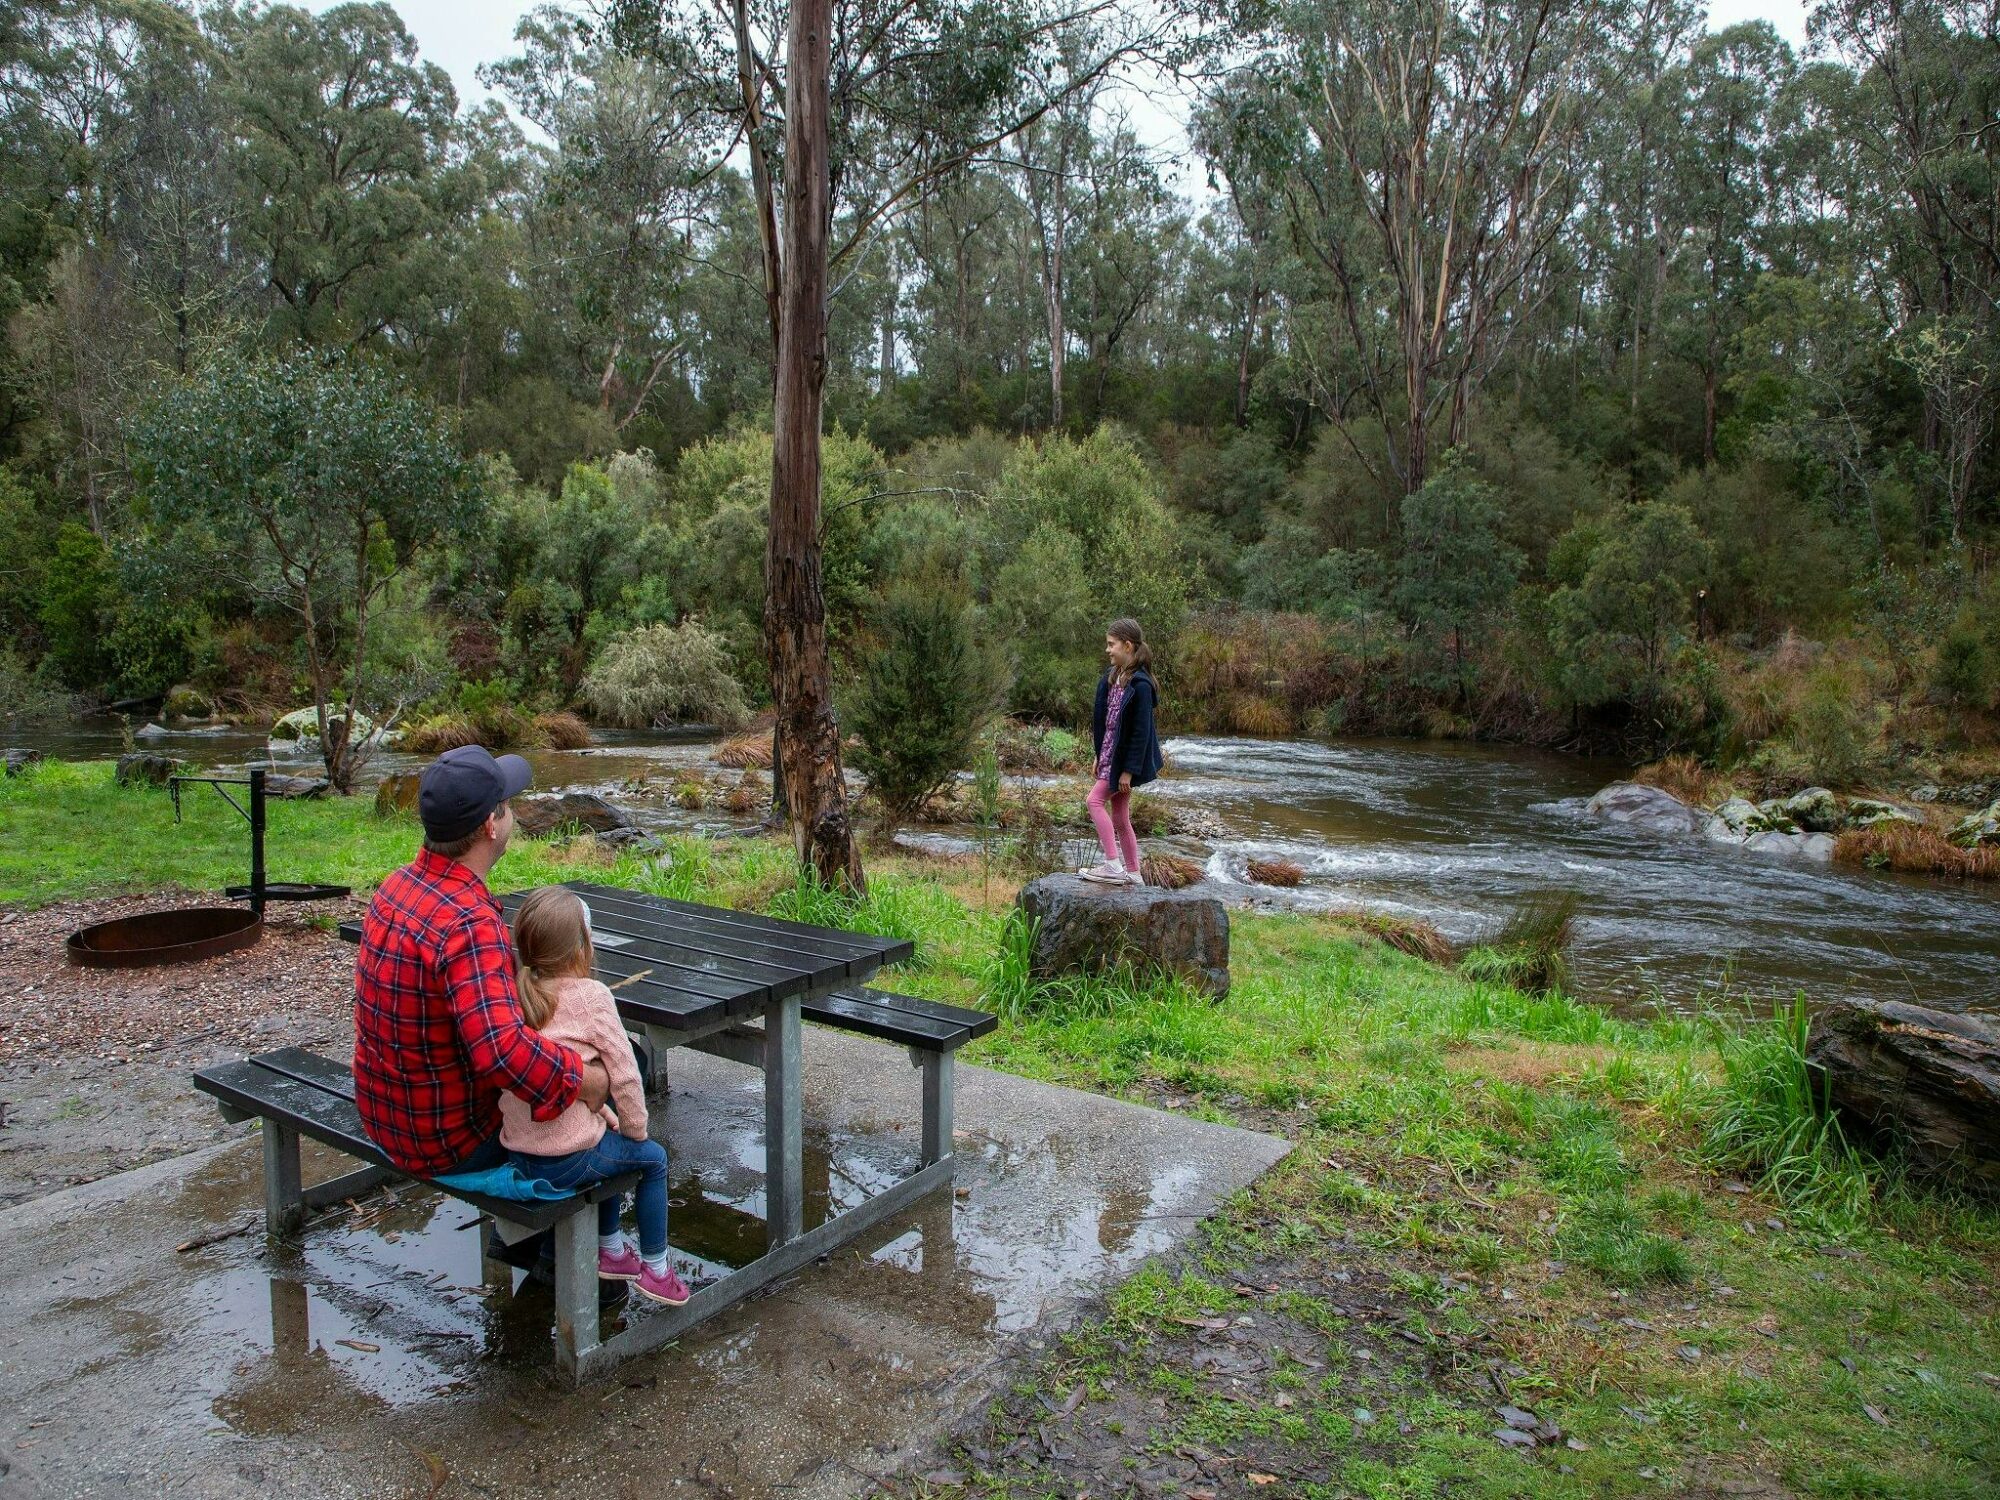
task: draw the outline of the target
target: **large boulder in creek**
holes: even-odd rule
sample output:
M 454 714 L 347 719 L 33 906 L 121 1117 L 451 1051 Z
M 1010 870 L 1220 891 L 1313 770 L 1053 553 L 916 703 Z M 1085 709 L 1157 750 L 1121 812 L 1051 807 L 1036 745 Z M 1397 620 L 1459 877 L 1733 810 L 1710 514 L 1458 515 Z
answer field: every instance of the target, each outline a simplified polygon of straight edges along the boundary
M 316 707 L 310 705 L 285 714 L 274 723 L 269 734 L 270 740 L 279 742 L 318 743 L 319 727 Z M 367 715 L 356 713 L 351 727 L 350 740 L 357 744 L 365 741 L 375 733 L 375 724 Z M 329 704 L 327 717 L 330 724 L 342 716 L 342 705 Z
M 2000 799 L 1982 810 L 1968 815 L 1955 826 L 1949 836 L 1951 842 L 1961 847 L 1968 848 L 2000 844 Z
M 115 764 L 115 779 L 118 785 L 140 785 L 165 786 L 170 778 L 184 770 L 184 762 L 168 755 L 145 751 L 139 751 L 122 755 Z
M 1584 810 L 1584 816 L 1592 820 L 1626 825 L 1648 832 L 1662 834 L 1692 834 L 1702 832 L 1709 823 L 1708 814 L 1687 804 L 1662 789 L 1634 782 L 1616 782 L 1604 788 L 1590 799 Z
M 1831 791 L 1822 787 L 1810 787 L 1782 801 L 1779 805 L 1782 812 L 1802 831 L 1809 833 L 1832 833 L 1840 827 L 1842 816 L 1838 802 Z
M 519 832 L 530 837 L 539 837 L 566 828 L 579 828 L 600 835 L 636 826 L 630 816 L 593 792 L 569 792 L 561 794 L 517 797 L 513 802 Z
M 1871 1132 L 1900 1141 L 1913 1168 L 1922 1174 L 1957 1179 L 1991 1197 L 2000 1197 L 2000 1018 L 1989 1014 L 1942 1012 L 1900 1002 L 1831 1001 L 1814 1016 L 1807 1051 L 1808 1062 L 1824 1074 L 1831 1103 L 1845 1116 Z
M 1892 803 L 1875 799 L 1857 798 L 1850 801 L 1846 811 L 1848 828 L 1864 829 L 1892 822 L 1918 824 L 1921 820 L 1904 809 Z
M 1064 874 L 1034 879 L 1017 894 L 1017 907 L 1035 926 L 1029 967 L 1034 978 L 1045 979 L 1072 972 L 1104 972 L 1125 964 L 1177 973 L 1195 988 L 1217 999 L 1226 996 L 1230 987 L 1228 915 L 1220 899 L 1200 891 L 1108 886 Z
M 0 766 L 4 766 L 4 774 L 8 776 L 16 776 L 21 774 L 29 767 L 42 761 L 44 756 L 40 750 L 22 747 L 11 747 L 0 750 Z
M 1831 864 L 1837 840 L 1833 835 L 1822 833 L 1784 832 L 1770 830 L 1751 834 L 1742 841 L 1742 847 L 1752 852 L 1771 854 L 1823 864 Z

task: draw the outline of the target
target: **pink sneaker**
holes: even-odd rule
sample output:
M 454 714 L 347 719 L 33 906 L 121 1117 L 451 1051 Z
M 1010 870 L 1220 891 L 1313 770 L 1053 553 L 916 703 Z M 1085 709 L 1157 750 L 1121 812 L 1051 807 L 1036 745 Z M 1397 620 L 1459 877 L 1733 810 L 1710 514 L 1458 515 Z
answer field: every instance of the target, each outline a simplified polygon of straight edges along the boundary
M 691 1294 L 671 1265 L 661 1273 L 656 1273 L 641 1262 L 641 1270 L 636 1279 L 636 1288 L 643 1296 L 666 1305 L 676 1307 L 686 1304 Z
M 599 1250 L 598 1273 L 600 1279 L 627 1282 L 639 1280 L 643 1269 L 643 1261 L 636 1247 L 628 1239 L 618 1252 Z

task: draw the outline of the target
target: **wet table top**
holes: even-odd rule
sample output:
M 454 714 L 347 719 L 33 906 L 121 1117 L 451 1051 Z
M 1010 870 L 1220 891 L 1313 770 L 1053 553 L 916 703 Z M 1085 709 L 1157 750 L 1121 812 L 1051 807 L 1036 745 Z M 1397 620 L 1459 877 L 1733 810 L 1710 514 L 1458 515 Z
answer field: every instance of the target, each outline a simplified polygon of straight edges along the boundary
M 611 988 L 624 1018 L 673 1030 L 702 1030 L 728 1018 L 758 1016 L 774 1002 L 794 996 L 812 998 L 862 983 L 879 968 L 910 959 L 915 946 L 906 940 L 828 929 L 581 881 L 564 882 L 589 904 L 594 944 L 593 975 Z M 526 892 L 498 898 L 510 919 Z

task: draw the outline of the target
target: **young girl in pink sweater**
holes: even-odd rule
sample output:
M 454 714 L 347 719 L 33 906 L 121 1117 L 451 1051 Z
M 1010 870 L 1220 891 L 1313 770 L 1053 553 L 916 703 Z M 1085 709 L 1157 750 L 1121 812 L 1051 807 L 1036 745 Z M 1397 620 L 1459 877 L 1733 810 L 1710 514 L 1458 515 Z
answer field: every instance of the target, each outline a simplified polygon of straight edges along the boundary
M 521 1008 L 531 1027 L 602 1064 L 610 1078 L 610 1101 L 595 1111 L 576 1101 L 553 1120 L 535 1122 L 528 1105 L 508 1092 L 500 1095 L 501 1139 L 523 1173 L 572 1192 L 635 1169 L 643 1173 L 635 1196 L 640 1238 L 636 1251 L 620 1228 L 623 1195 L 608 1198 L 599 1206 L 600 1278 L 632 1282 L 643 1296 L 670 1306 L 682 1305 L 690 1294 L 668 1261 L 668 1174 L 665 1147 L 649 1138 L 647 1109 L 637 1065 L 608 987 L 590 977 L 593 955 L 588 907 L 573 891 L 547 886 L 526 896 L 515 917 L 514 934 Z

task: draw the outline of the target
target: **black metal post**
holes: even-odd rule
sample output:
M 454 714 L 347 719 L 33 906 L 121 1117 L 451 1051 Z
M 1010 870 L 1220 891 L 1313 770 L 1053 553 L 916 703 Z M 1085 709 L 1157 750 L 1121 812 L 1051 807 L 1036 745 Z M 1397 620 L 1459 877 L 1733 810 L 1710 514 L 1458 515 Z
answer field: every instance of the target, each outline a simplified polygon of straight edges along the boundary
M 266 825 L 265 786 L 266 772 L 260 768 L 249 771 L 251 847 L 250 901 L 252 914 L 261 919 L 264 914 L 266 899 L 265 833 Z

